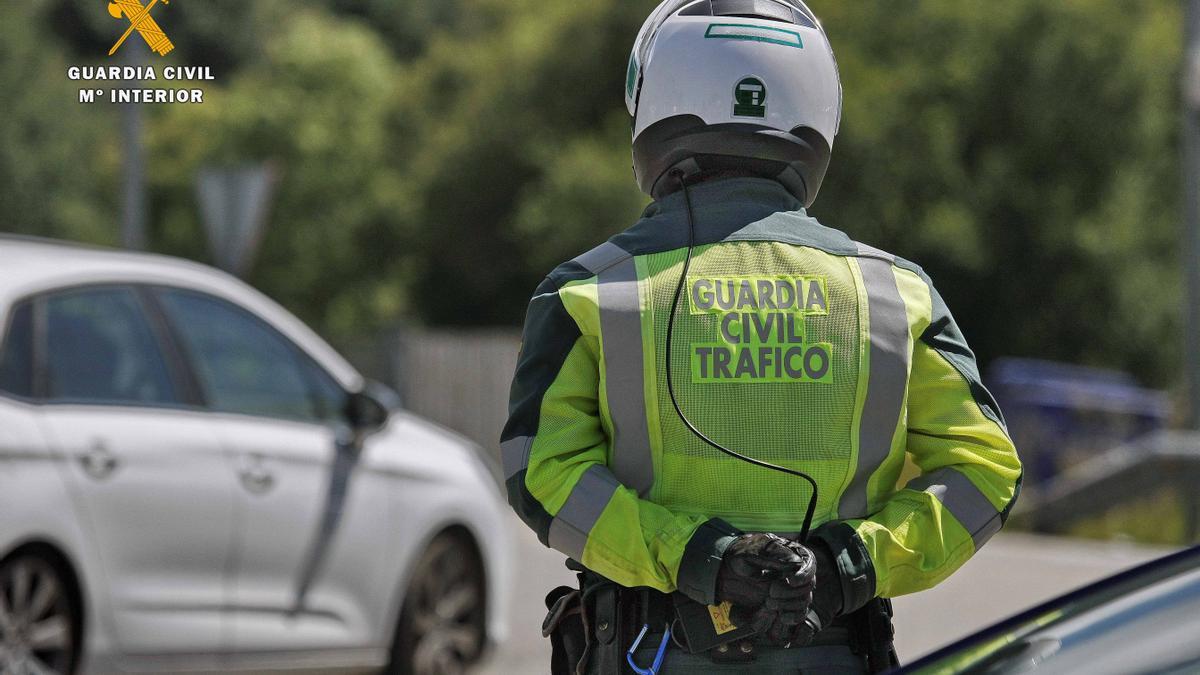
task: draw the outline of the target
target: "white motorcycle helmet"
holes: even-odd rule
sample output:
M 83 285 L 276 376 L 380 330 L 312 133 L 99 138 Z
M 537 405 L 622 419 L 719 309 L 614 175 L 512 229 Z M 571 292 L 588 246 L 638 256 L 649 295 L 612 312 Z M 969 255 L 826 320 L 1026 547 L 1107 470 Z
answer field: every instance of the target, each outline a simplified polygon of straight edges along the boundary
M 824 179 L 841 119 L 842 91 L 836 60 L 826 34 L 815 16 L 801 0 L 666 0 L 650 15 L 635 43 L 627 75 L 626 103 L 633 120 L 634 173 L 642 190 L 657 199 L 676 188 L 669 176 L 678 168 L 687 176 L 722 170 L 746 171 L 778 180 L 806 206 L 812 205 Z

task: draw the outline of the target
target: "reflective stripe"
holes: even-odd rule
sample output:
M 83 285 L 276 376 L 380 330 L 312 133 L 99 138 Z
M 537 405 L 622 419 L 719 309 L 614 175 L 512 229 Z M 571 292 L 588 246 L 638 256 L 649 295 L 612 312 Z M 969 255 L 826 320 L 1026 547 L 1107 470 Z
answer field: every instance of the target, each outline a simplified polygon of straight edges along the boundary
M 604 243 L 572 260 L 583 267 L 592 274 L 596 275 L 618 263 L 630 258 L 630 254 L 611 242 Z
M 926 492 L 934 495 L 971 535 L 977 551 L 1003 527 L 1002 514 L 968 477 L 954 468 L 946 467 L 916 478 L 907 485 L 906 489 Z
M 517 437 L 501 443 L 501 454 L 505 480 L 509 480 L 515 475 L 528 467 L 531 449 L 534 437 Z
M 590 533 L 619 486 L 617 479 L 606 467 L 595 465 L 585 472 L 552 522 L 549 529 L 548 540 L 551 547 L 564 553 L 578 561 L 582 561 L 584 550 Z
M 640 294 L 635 258 L 622 250 L 624 259 L 607 258 L 611 264 L 598 272 L 598 293 L 607 401 L 613 429 L 610 467 L 622 484 L 635 490 L 644 497 L 649 493 L 654 481 L 653 465 L 646 412 Z
M 861 413 L 857 469 L 850 485 L 841 498 L 839 513 L 842 518 L 860 518 L 868 516 L 868 481 L 888 457 L 904 403 L 909 370 L 909 326 L 904 302 L 899 291 L 893 270 L 894 257 L 860 243 L 859 250 L 864 257 L 858 259 L 867 295 L 870 342 L 868 389 Z

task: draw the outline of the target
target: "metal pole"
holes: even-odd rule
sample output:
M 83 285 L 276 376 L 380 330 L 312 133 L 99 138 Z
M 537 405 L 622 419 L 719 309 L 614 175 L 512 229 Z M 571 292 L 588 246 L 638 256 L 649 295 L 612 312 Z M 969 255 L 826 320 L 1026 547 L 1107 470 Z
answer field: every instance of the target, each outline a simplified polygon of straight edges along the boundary
M 1183 189 L 1185 226 L 1184 251 L 1187 284 L 1185 296 L 1185 327 L 1184 344 L 1188 393 L 1188 424 L 1191 429 L 1200 430 L 1200 0 L 1187 0 L 1185 14 L 1185 59 L 1183 91 L 1184 95 L 1183 134 L 1184 185 Z
M 121 245 L 127 249 L 142 250 L 146 245 L 146 219 L 145 162 L 143 146 L 143 123 L 141 105 L 133 103 L 125 103 L 121 112 L 122 141 L 124 150 L 123 171 Z M 145 64 L 147 49 L 141 40 L 129 40 L 123 51 L 125 64 L 137 67 Z M 139 81 L 126 81 L 121 84 L 126 88 L 134 88 L 141 85 Z

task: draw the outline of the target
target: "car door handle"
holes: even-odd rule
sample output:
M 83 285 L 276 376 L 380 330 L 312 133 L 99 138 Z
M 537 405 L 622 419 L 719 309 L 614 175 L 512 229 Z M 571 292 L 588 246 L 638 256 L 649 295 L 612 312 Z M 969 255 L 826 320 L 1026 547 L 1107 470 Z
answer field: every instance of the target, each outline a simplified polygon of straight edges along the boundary
M 243 485 L 250 492 L 256 494 L 262 494 L 267 492 L 275 485 L 275 480 L 274 475 L 261 465 L 256 464 L 242 470 L 239 474 Z
M 90 477 L 96 480 L 103 480 L 111 476 L 119 466 L 119 459 L 111 453 L 103 442 L 94 443 L 88 451 L 80 455 L 79 460 L 84 472 Z

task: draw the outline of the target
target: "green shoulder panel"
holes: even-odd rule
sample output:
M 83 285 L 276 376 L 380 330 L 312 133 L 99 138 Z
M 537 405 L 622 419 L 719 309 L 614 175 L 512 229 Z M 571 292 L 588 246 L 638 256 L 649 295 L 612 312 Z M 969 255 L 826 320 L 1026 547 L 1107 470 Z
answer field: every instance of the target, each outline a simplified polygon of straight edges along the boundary
M 927 275 L 922 272 L 922 277 L 929 286 L 932 305 L 932 311 L 930 325 L 920 338 L 923 342 L 943 356 L 967 381 L 976 403 L 987 417 L 1001 426 L 1007 433 L 1007 427 L 999 406 L 994 398 L 984 385 L 973 353 L 944 300 Z
M 813 248 L 836 256 L 857 256 L 859 251 L 856 243 L 842 231 L 827 227 L 801 210 L 775 213 L 759 220 L 754 221 L 727 236 L 724 241 L 771 241 Z

